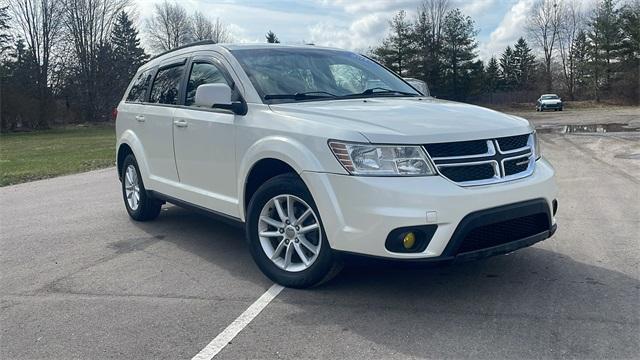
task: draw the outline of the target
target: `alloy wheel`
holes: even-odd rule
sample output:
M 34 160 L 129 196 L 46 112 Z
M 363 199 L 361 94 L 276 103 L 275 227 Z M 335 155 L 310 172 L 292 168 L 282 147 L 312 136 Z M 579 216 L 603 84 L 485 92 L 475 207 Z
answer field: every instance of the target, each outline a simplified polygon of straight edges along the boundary
M 124 182 L 126 200 L 129 207 L 132 211 L 136 211 L 138 209 L 140 202 L 140 189 L 139 178 L 136 170 L 133 165 L 128 165 L 127 169 L 126 167 Z
M 278 268 L 290 272 L 298 272 L 309 268 L 317 259 L 322 243 L 322 236 L 319 218 L 313 209 L 303 200 L 293 195 L 285 194 L 271 198 L 263 207 L 258 222 L 258 234 L 261 246 L 265 254 Z

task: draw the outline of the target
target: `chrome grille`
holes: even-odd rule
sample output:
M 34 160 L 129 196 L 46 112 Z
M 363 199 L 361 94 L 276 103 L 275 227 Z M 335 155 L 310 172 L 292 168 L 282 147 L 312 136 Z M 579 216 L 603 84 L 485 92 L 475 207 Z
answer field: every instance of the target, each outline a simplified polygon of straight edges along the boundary
M 532 134 L 520 135 L 493 139 L 427 144 L 423 146 L 436 166 L 440 174 L 462 186 L 484 185 L 518 179 L 531 175 L 535 165 L 535 156 L 533 152 L 534 140 Z

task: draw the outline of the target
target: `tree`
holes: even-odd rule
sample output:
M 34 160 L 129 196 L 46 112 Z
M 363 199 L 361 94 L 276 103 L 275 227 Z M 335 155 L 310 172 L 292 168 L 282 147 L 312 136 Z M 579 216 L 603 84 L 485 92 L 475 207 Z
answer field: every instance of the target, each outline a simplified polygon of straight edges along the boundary
M 130 80 L 135 74 L 138 68 L 147 61 L 148 57 L 141 45 L 137 30 L 126 12 L 121 11 L 116 20 L 110 37 L 111 43 L 112 69 L 110 75 L 114 84 L 113 88 L 115 92 L 112 98 L 114 103 L 117 102 L 117 97 L 123 94 Z
M 191 40 L 194 41 L 210 40 L 219 43 L 228 42 L 230 38 L 229 32 L 225 25 L 217 17 L 214 22 L 201 12 L 197 11 L 192 15 L 191 22 L 191 30 L 192 28 Z
M 411 40 L 414 48 L 414 52 L 412 62 L 409 67 L 412 74 L 416 77 L 429 83 L 430 89 L 435 93 L 439 93 L 443 88 L 441 77 L 442 59 L 442 24 L 445 16 L 449 9 L 448 0 L 424 0 L 420 5 L 418 9 L 418 14 L 412 28 Z
M 383 42 L 382 46 L 377 48 L 373 51 L 373 55 L 386 66 L 390 68 L 401 75 L 407 69 L 411 55 L 411 23 L 406 20 L 406 11 L 400 10 L 393 18 L 390 22 L 391 29 L 391 33 Z
M 51 93 L 48 83 L 50 74 L 52 49 L 61 34 L 63 15 L 62 2 L 54 0 L 10 0 L 9 8 L 14 20 L 18 26 L 17 32 L 26 40 L 26 50 L 30 53 L 30 57 L 24 57 L 29 61 L 33 61 L 34 65 L 32 69 L 36 75 L 35 82 L 35 88 L 38 112 L 35 128 L 48 128 L 51 114 L 47 108 L 51 98 Z
M 491 93 L 495 93 L 498 89 L 500 82 L 500 68 L 497 60 L 494 56 L 489 61 L 485 70 L 485 78 L 484 87 L 485 91 Z
M 477 47 L 477 43 L 474 38 L 477 33 L 475 29 L 473 20 L 468 16 L 464 16 L 458 8 L 449 11 L 444 19 L 442 30 L 442 41 L 444 72 L 448 93 L 451 98 L 456 99 L 462 99 L 465 97 L 461 82 L 462 78 L 467 75 L 467 71 L 472 67 L 472 60 L 476 57 L 475 50 Z
M 546 91 L 552 91 L 552 71 L 551 66 L 555 48 L 557 43 L 560 26 L 562 9 L 562 3 L 557 0 L 537 0 L 534 4 L 532 15 L 529 17 L 526 28 L 529 36 L 533 42 L 543 50 L 546 75 Z
M 589 61 L 589 45 L 585 31 L 581 30 L 577 34 L 571 47 L 571 56 L 574 62 L 574 72 L 575 86 L 574 93 L 579 94 L 585 90 L 589 85 L 589 80 L 591 77 L 591 67 Z
M 268 43 L 280 43 L 279 39 L 273 31 L 269 30 L 265 37 L 266 37 L 267 44 Z
M 620 14 L 620 23 L 622 34 L 622 39 L 619 52 L 620 62 L 620 69 L 623 73 L 620 89 L 622 90 L 628 99 L 637 104 L 640 103 L 640 6 L 640 1 L 636 0 L 635 2 L 629 3 L 622 7 Z
M 4 58 L 5 53 L 11 48 L 12 36 L 10 32 L 10 25 L 9 25 L 11 18 L 9 14 L 8 6 L 3 6 L 5 7 L 0 7 L 0 61 Z
M 507 46 L 501 56 L 500 61 L 500 68 L 501 88 L 505 90 L 510 90 L 514 88 L 517 82 L 517 64 L 515 58 L 514 53 L 511 46 Z
M 618 17 L 619 13 L 615 6 L 613 0 L 603 0 L 594 12 L 589 23 L 589 28 L 587 35 L 590 45 L 591 64 L 593 69 L 593 88 L 596 101 L 600 101 L 600 90 L 609 86 L 611 82 L 611 78 L 613 71 L 613 65 L 612 60 L 616 59 L 622 42 L 622 35 Z
M 99 79 L 109 68 L 111 61 L 106 62 L 106 59 L 112 60 L 110 39 L 116 20 L 128 4 L 128 0 L 61 0 L 64 5 L 66 28 L 75 53 L 75 58 L 77 63 L 78 81 L 80 99 L 80 107 L 84 121 L 93 121 L 100 117 L 105 117 L 109 112 L 109 104 L 104 103 L 110 98 L 104 93 L 108 90 Z
M 514 80 L 515 84 L 519 89 L 523 89 L 531 87 L 531 80 L 535 65 L 535 55 L 533 55 L 532 51 L 529 47 L 524 38 L 520 37 L 514 47 L 513 54 L 515 69 L 515 75 Z
M 166 0 L 164 2 L 154 5 L 153 15 L 146 21 L 146 31 L 149 42 L 152 48 L 159 52 L 167 51 L 188 43 L 192 41 L 192 37 L 191 21 L 185 9 L 177 3 L 171 3 Z
M 562 67 L 562 78 L 570 99 L 575 99 L 576 75 L 576 61 L 572 50 L 577 36 L 583 27 L 583 13 L 577 0 L 572 0 L 566 4 L 564 13 L 563 11 L 558 36 L 558 49 L 560 54 Z

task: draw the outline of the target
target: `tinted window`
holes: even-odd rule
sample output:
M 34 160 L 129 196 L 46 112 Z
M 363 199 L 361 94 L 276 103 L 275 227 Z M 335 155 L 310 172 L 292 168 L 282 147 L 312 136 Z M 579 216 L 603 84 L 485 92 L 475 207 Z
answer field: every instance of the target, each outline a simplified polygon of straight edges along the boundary
M 133 86 L 132 86 L 126 99 L 126 101 L 143 102 L 145 99 L 146 92 L 149 86 L 151 74 L 151 70 L 147 70 L 147 71 L 140 73 L 137 78 L 135 78 Z
M 179 88 L 184 68 L 184 64 L 179 66 L 176 66 L 159 70 L 157 74 L 151 89 L 150 101 L 151 103 L 172 104 L 178 104 L 178 100 Z
M 215 65 L 207 63 L 194 63 L 191 72 L 187 86 L 186 100 L 185 105 L 189 106 L 194 103 L 196 90 L 200 85 L 214 83 L 224 83 L 229 85 L 220 69 Z

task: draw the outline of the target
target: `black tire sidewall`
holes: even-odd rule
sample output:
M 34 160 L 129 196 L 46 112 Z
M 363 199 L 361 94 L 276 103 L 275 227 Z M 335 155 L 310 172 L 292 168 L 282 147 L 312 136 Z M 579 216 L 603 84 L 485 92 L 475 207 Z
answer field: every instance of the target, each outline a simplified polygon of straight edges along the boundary
M 317 207 L 309 191 L 302 180 L 295 175 L 286 174 L 275 177 L 269 180 L 258 189 L 250 200 L 246 225 L 246 237 L 249 243 L 251 253 L 258 267 L 272 280 L 285 286 L 301 288 L 309 287 L 320 283 L 330 272 L 334 263 L 333 253 L 327 240 L 326 233 Z M 288 272 L 277 267 L 267 256 L 262 248 L 258 235 L 258 222 L 261 211 L 265 204 L 274 197 L 282 194 L 289 194 L 299 197 L 312 207 L 318 219 L 322 233 L 322 245 L 318 256 L 315 261 L 309 268 L 299 272 Z

